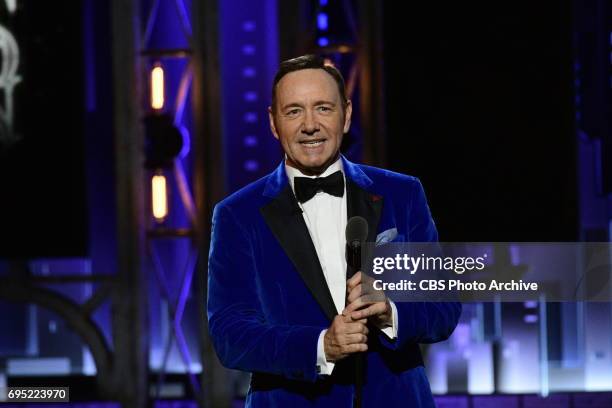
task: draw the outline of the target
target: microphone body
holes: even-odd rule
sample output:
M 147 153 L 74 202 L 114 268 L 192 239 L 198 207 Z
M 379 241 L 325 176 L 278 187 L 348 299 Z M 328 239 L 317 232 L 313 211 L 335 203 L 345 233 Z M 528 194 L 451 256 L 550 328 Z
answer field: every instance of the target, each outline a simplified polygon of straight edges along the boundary
M 348 220 L 346 228 L 346 249 L 347 271 L 347 280 L 351 278 L 355 273 L 361 270 L 362 248 L 362 244 L 366 241 L 368 233 L 368 225 L 366 220 L 362 217 L 358 216 L 354 216 Z M 353 407 L 358 408 L 362 408 L 363 383 L 365 371 L 365 354 L 359 353 L 354 356 L 355 378 L 355 392 L 353 400 Z
M 361 242 L 355 241 L 351 243 L 347 241 L 346 248 L 347 272 L 347 280 L 351 278 L 357 271 L 361 270 Z
M 346 237 L 346 247 L 347 273 L 347 279 L 350 279 L 355 273 L 361 269 L 361 253 L 362 244 L 366 241 L 368 233 L 368 225 L 366 220 L 362 217 L 358 216 L 354 216 L 348 220 L 345 233 Z

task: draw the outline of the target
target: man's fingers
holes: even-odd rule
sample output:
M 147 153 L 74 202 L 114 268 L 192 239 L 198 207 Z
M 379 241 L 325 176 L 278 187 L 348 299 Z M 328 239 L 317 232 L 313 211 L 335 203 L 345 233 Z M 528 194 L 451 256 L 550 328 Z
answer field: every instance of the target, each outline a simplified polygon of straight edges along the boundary
M 345 343 L 346 345 L 362 343 L 366 343 L 367 341 L 367 337 L 365 334 L 357 333 L 355 334 L 347 334 L 345 338 Z
M 368 347 L 366 343 L 353 343 L 355 344 L 351 344 L 344 346 L 341 348 L 342 352 L 345 356 L 350 354 L 367 351 Z
M 352 322 L 346 325 L 346 329 L 345 333 L 348 334 L 354 334 L 356 333 L 361 334 L 365 334 L 367 335 L 369 331 L 366 325 L 367 319 L 362 319 L 356 322 Z
M 344 322 L 347 323 L 353 324 L 354 323 L 367 324 L 367 319 L 353 319 L 350 312 L 345 312 Z
M 356 299 L 361 297 L 364 302 L 369 303 L 384 301 L 386 300 L 385 292 L 374 290 L 370 287 L 361 283 L 354 288 L 349 292 L 347 299 L 349 304 Z
M 351 344 L 347 346 L 346 345 L 345 351 L 347 354 L 352 353 L 363 352 L 367 351 L 368 347 L 366 343 L 357 343 L 355 344 Z
M 349 303 L 358 297 L 366 297 L 370 301 L 374 302 L 384 300 L 386 296 L 384 291 L 375 289 L 372 282 L 362 280 L 355 285 L 347 286 L 347 298 Z
M 373 304 L 366 308 L 359 310 L 350 313 L 351 318 L 355 320 L 360 319 L 366 319 L 369 317 L 380 314 L 385 313 L 387 310 L 386 304 L 383 302 L 379 302 Z
M 339 319 L 339 322 L 335 323 L 333 321 L 332 325 L 335 331 L 344 332 L 342 333 L 348 332 L 352 333 L 356 332 L 360 332 L 361 328 L 367 324 L 367 319 L 362 319 L 356 320 L 351 317 L 349 313 L 337 315 L 337 319 Z
M 347 300 L 349 304 L 362 295 L 363 287 L 362 283 L 357 285 L 350 290 Z
M 335 317 L 325 335 L 324 340 L 325 357 L 330 361 L 337 361 L 352 353 L 367 351 L 367 336 L 369 331 L 366 325 L 368 319 L 362 319 L 355 321 L 349 316 L 342 314 Z
M 362 275 L 361 271 L 359 271 L 353 275 L 347 282 L 347 288 L 350 290 L 359 283 L 361 282 Z
M 384 302 L 386 301 L 386 297 L 383 291 L 370 291 L 366 290 L 362 296 L 364 302 L 367 303 L 371 303 Z
M 347 282 L 347 290 L 349 291 L 357 285 L 361 284 L 373 290 L 373 285 L 375 281 L 373 278 L 368 275 L 363 273 L 364 272 L 359 271 L 352 276 Z
M 343 312 L 344 315 L 350 315 L 350 314 L 364 305 L 363 301 L 361 297 L 359 297 L 351 302 L 346 307 Z

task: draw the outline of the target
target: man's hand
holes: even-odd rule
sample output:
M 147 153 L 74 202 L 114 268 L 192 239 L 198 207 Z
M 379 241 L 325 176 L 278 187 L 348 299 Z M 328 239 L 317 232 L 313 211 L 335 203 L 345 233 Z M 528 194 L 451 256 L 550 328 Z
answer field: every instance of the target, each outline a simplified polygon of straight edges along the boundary
M 344 358 L 353 353 L 362 352 L 367 351 L 367 339 L 368 329 L 366 325 L 367 319 L 355 320 L 348 316 L 337 315 L 325 334 L 324 339 L 324 350 L 327 361 L 335 362 Z
M 380 328 L 392 325 L 392 308 L 383 290 L 374 290 L 373 279 L 359 271 L 352 276 L 347 282 L 347 305 L 342 313 L 343 315 L 348 316 L 355 320 L 367 319 L 371 323 Z

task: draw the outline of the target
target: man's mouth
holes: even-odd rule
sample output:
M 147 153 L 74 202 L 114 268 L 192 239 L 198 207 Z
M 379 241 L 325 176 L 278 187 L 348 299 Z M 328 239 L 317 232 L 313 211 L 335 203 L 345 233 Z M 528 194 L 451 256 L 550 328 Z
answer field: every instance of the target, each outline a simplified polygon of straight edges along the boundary
M 311 147 L 315 147 L 321 145 L 324 141 L 325 143 L 325 139 L 316 139 L 314 140 L 310 140 L 300 141 L 299 143 L 306 146 Z

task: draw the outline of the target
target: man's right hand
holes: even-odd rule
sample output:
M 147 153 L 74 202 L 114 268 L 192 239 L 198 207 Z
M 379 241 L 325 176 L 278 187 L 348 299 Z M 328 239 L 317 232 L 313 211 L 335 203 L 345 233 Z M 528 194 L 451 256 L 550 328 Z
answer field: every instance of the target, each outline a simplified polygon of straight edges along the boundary
M 324 339 L 324 350 L 327 361 L 335 362 L 344 358 L 351 354 L 361 352 L 367 351 L 367 339 L 368 329 L 366 325 L 367 319 L 353 321 L 350 316 L 337 315 L 325 334 Z

